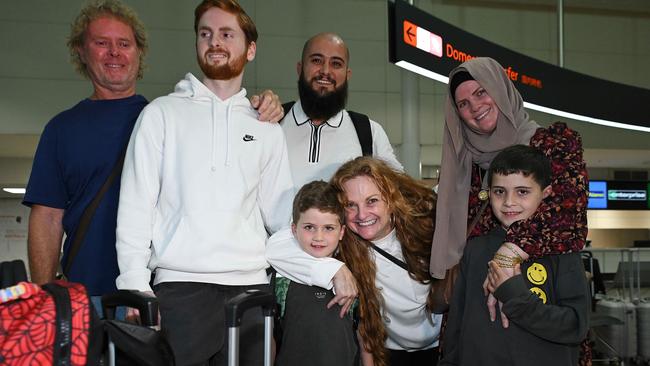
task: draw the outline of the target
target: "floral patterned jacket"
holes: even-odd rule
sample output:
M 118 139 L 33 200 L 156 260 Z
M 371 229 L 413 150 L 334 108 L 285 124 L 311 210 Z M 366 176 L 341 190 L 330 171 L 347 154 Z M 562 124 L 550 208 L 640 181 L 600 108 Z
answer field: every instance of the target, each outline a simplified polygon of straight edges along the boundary
M 580 251 L 584 246 L 587 235 L 587 214 L 588 178 L 583 153 L 581 138 L 577 132 L 571 129 L 565 123 L 557 122 L 547 128 L 539 128 L 531 139 L 530 146 L 537 148 L 550 158 L 552 167 L 552 195 L 542 202 L 533 216 L 526 220 L 513 223 L 506 232 L 506 240 L 519 246 L 533 258 L 546 255 Z M 472 186 L 470 191 L 468 225 L 480 210 L 481 202 L 478 197 L 481 186 L 480 168 L 475 164 L 472 173 Z M 488 205 L 472 231 L 470 237 L 486 234 L 498 224 Z

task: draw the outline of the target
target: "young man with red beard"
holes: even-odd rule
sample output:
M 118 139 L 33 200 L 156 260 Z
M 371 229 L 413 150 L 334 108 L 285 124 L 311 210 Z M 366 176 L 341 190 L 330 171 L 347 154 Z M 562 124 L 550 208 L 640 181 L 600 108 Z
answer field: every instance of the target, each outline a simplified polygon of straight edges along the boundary
M 195 10 L 196 49 L 198 63 L 205 76 L 200 80 L 188 73 L 176 86 L 173 94 L 152 101 L 139 116 L 130 141 L 124 166 L 118 214 L 117 249 L 120 274 L 117 280 L 117 288 L 152 291 L 149 284 L 151 273 L 155 272 L 153 291 L 160 303 L 161 327 L 172 347 L 177 363 L 185 365 L 225 364 L 227 360 L 227 336 L 224 319 L 224 303 L 248 289 L 268 289 L 264 252 L 267 235 L 289 224 L 294 191 L 284 137 L 280 125 L 257 122 L 255 111 L 241 86 L 245 64 L 255 58 L 257 34 L 253 21 L 234 0 L 204 0 Z M 260 365 L 263 357 L 263 320 L 260 312 L 248 312 L 244 317 L 241 332 L 241 360 L 243 365 Z

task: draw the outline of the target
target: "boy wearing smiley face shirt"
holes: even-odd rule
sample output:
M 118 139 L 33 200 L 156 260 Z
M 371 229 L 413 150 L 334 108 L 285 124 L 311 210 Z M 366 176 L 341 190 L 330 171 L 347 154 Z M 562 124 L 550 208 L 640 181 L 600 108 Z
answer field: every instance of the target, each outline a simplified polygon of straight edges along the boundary
M 489 169 L 490 203 L 494 216 L 502 225 L 486 235 L 471 239 L 465 249 L 450 305 L 449 322 L 444 336 L 442 365 L 578 365 L 579 346 L 587 334 L 590 302 L 585 273 L 579 253 L 546 256 L 532 260 L 515 244 L 506 245 L 506 251 L 498 250 L 505 239 L 505 230 L 514 222 L 528 219 L 543 200 L 552 195 L 550 162 L 542 153 L 528 146 L 516 145 L 505 149 L 494 158 Z M 500 314 L 490 314 L 482 295 L 486 276 L 485 286 L 500 302 Z
M 291 281 L 287 278 L 276 278 L 276 296 L 279 304 L 282 328 L 282 338 L 278 355 L 275 362 L 276 366 L 311 365 L 319 366 L 336 365 L 357 365 L 360 357 L 351 312 L 340 318 L 340 304 L 328 309 L 327 304 L 335 297 L 332 291 L 316 286 L 304 285 Z M 335 256 L 339 251 L 339 245 L 345 234 L 344 211 L 338 200 L 336 191 L 325 181 L 312 181 L 301 188 L 294 198 L 292 232 L 301 247 L 306 253 L 318 258 Z

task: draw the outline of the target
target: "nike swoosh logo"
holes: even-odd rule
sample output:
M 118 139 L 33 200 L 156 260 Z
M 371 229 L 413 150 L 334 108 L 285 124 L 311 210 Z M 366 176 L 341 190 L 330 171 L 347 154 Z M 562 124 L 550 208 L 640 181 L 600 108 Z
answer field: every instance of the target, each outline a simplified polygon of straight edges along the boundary
M 243 137 L 243 141 L 247 142 L 251 141 L 255 141 L 255 140 L 254 136 L 250 135 L 249 136 L 248 134 Z

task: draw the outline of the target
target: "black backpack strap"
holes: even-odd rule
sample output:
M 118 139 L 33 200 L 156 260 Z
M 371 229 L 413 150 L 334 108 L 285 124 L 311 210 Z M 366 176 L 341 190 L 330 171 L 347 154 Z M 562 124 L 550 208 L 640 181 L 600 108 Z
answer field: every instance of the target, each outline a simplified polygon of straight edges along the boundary
M 282 105 L 284 112 L 284 116 L 286 117 L 291 110 L 291 109 L 296 102 L 295 101 L 291 101 L 283 104 Z
M 352 121 L 356 131 L 359 142 L 361 146 L 363 156 L 373 156 L 373 144 L 372 135 L 369 117 L 367 115 L 351 111 L 347 111 Z

